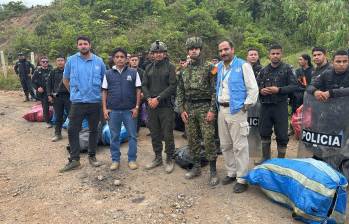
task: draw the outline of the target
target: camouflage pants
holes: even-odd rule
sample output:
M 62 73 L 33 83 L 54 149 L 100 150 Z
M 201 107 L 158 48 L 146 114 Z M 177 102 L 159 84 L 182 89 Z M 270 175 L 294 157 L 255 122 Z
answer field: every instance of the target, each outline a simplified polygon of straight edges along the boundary
M 217 158 L 215 142 L 214 140 L 215 134 L 215 121 L 207 122 L 205 119 L 209 110 L 209 107 L 204 105 L 199 107 L 191 107 L 189 111 L 189 119 L 188 123 L 186 127 L 188 132 L 188 140 L 191 153 L 193 157 L 196 161 L 199 161 L 200 156 L 201 144 L 201 140 L 203 140 L 205 151 L 206 158 L 211 162 Z

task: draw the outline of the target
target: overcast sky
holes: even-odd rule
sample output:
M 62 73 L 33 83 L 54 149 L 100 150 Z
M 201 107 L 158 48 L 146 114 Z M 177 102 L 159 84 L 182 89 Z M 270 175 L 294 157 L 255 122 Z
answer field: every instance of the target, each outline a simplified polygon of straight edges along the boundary
M 53 1 L 51 0 L 22 0 L 22 3 L 23 1 L 25 5 L 29 7 L 29 6 L 36 5 L 48 5 Z M 0 4 L 5 4 L 11 1 L 11 0 L 4 0 L 0 0 Z M 13 1 L 19 1 L 17 0 L 12 0 Z

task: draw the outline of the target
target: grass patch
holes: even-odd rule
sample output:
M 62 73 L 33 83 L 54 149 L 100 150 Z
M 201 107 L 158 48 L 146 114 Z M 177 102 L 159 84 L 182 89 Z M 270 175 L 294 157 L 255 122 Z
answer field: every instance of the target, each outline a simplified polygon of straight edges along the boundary
M 8 74 L 8 77 L 6 78 L 2 75 L 4 74 L 0 74 L 0 90 L 20 90 L 21 88 L 21 86 L 20 81 L 17 75 L 13 74 Z

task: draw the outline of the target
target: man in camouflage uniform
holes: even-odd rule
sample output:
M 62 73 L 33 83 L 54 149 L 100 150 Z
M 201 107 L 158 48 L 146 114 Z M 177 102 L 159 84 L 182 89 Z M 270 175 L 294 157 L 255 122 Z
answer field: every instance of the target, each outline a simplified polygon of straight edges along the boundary
M 201 38 L 197 37 L 191 37 L 186 42 L 186 47 L 191 60 L 187 67 L 178 75 L 177 97 L 177 101 L 183 121 L 187 124 L 189 147 L 194 160 L 194 166 L 189 172 L 185 174 L 185 178 L 191 179 L 201 174 L 200 153 L 201 137 L 203 138 L 205 149 L 207 159 L 210 161 L 210 174 L 209 185 L 214 186 L 220 182 L 216 171 L 216 158 L 217 160 L 216 149 L 214 140 L 215 132 L 215 125 L 214 121 L 216 116 L 216 104 L 215 81 L 215 76 L 211 74 L 210 66 L 206 65 L 201 54 L 202 44 Z

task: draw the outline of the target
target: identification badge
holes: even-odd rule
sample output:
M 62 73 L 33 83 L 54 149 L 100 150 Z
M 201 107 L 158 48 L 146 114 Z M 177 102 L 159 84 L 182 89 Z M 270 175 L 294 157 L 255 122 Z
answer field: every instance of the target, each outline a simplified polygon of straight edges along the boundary
M 132 78 L 129 74 L 127 77 L 127 81 L 132 81 Z

